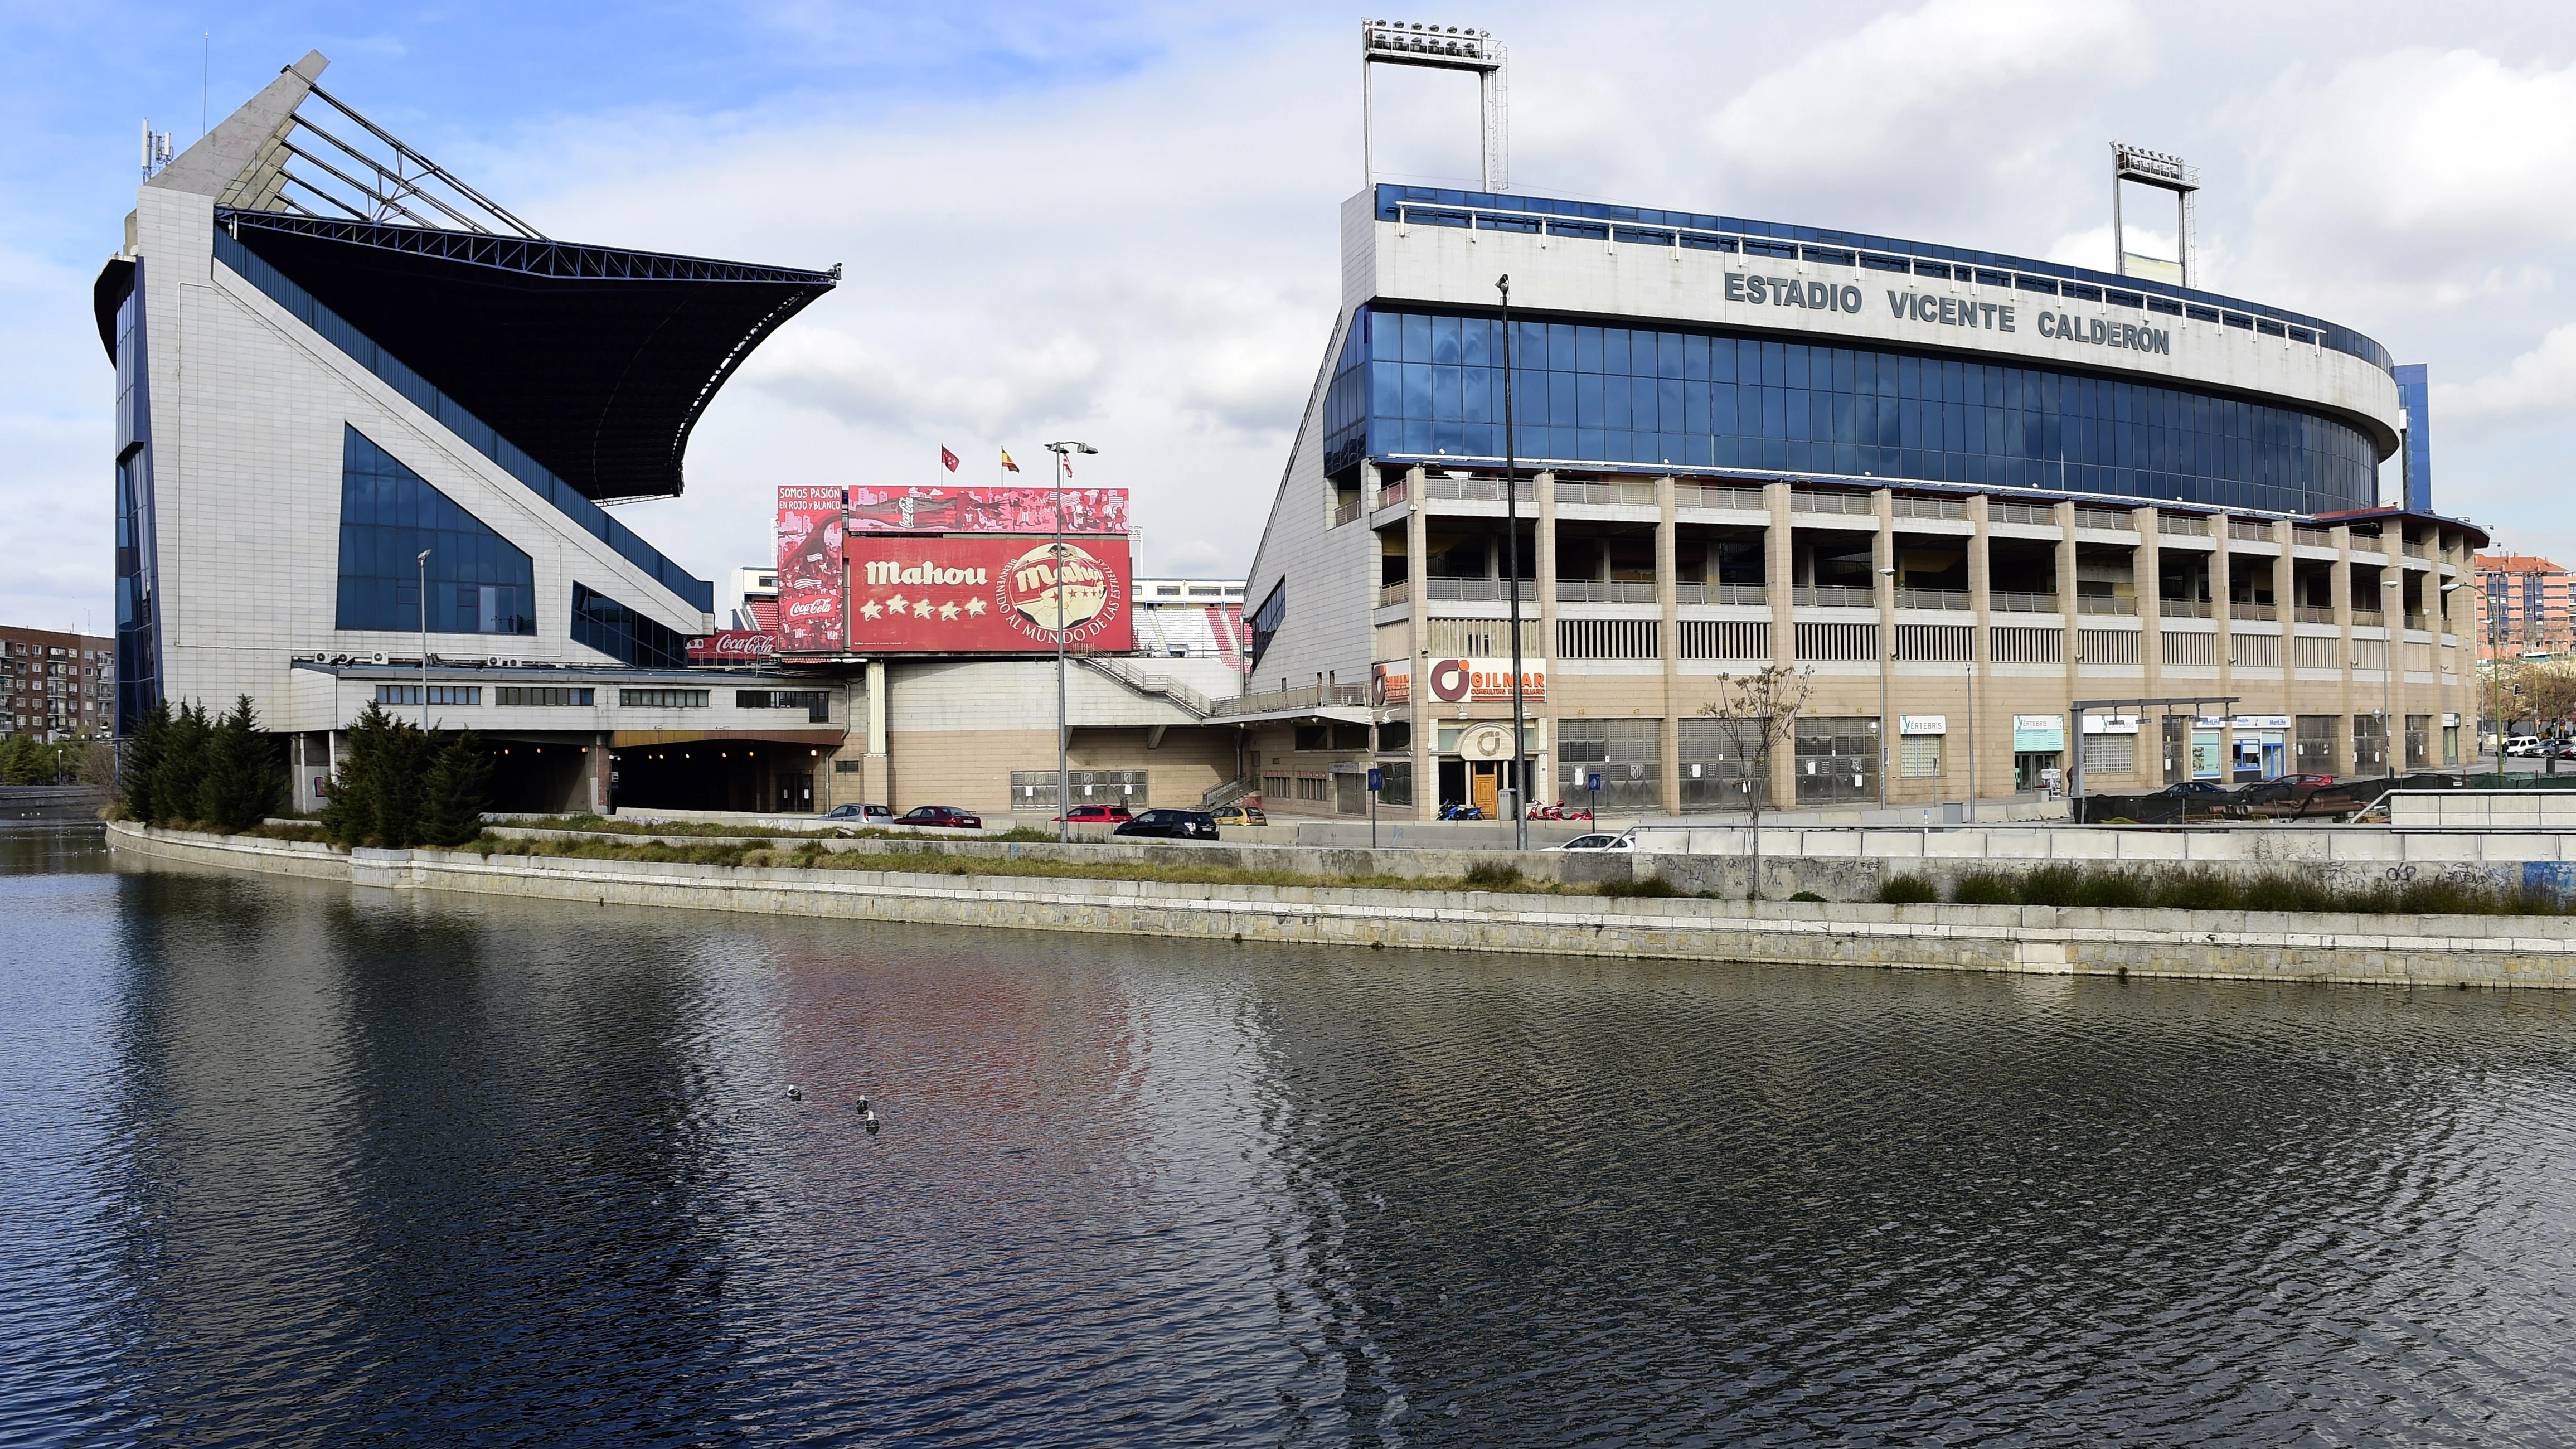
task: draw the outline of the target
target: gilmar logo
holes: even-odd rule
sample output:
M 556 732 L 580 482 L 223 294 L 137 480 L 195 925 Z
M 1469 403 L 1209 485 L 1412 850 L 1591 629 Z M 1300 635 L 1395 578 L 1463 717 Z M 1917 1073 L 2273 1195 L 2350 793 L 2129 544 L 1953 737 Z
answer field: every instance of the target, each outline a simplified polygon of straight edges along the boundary
M 865 582 L 869 585 L 985 585 L 990 581 L 985 569 L 950 568 L 926 562 L 906 566 L 899 561 L 868 561 L 865 566 Z

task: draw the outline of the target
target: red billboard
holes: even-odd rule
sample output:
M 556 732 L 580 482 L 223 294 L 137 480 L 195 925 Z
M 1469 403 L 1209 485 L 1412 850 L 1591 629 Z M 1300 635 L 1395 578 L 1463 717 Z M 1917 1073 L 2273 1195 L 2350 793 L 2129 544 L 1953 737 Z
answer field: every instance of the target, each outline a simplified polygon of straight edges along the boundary
M 966 488 L 853 487 L 848 490 L 847 527 L 853 532 L 979 533 L 1051 533 L 1056 530 L 1055 503 L 1057 489 L 1044 487 Z M 1125 489 L 1064 488 L 1064 532 L 1071 534 L 1124 534 L 1129 532 L 1128 494 Z
M 1067 539 L 1062 580 L 1058 580 L 1052 538 L 995 536 L 905 537 L 889 533 L 854 534 L 848 540 L 852 650 L 931 653 L 1038 652 L 1054 650 L 1060 598 L 1066 643 L 1090 651 L 1124 653 L 1133 648 L 1128 543 L 1122 536 Z
M 841 556 L 843 490 L 836 486 L 780 486 L 777 490 L 776 539 L 778 647 L 796 652 L 844 650 Z

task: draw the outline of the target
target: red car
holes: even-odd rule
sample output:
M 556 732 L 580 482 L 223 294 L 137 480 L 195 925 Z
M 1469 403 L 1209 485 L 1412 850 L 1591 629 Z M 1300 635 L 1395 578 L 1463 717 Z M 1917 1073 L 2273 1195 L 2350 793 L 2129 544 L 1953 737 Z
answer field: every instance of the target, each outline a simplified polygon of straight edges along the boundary
M 982 823 L 979 816 L 955 807 L 936 805 L 918 806 L 895 819 L 894 824 L 917 826 L 972 829 L 981 829 Z
M 1091 823 L 1112 824 L 1124 822 L 1131 818 L 1131 812 L 1122 806 L 1100 805 L 1076 805 L 1053 820 L 1060 823 Z

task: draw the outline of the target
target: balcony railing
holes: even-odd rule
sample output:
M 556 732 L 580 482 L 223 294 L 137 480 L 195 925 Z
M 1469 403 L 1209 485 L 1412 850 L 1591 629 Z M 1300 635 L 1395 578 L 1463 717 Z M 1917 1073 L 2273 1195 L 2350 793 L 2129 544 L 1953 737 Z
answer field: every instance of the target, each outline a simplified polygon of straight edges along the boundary
M 2430 556 L 2425 545 L 2418 541 L 2409 539 L 2401 542 L 2402 552 L 2408 556 L 2419 558 L 2429 558 Z
M 2336 613 L 2331 607 L 2298 606 L 2295 612 L 2296 622 L 2307 624 L 2332 625 L 2337 622 Z
M 1992 591 L 1989 596 L 1989 611 L 2005 613 L 2058 613 L 2060 606 L 2059 595 L 2052 593 L 2005 591 Z
M 1382 487 L 1379 492 L 1378 507 L 1382 509 L 1402 505 L 1409 497 L 1411 480 L 1407 477 Z
M 2294 541 L 2297 545 L 2333 548 L 2333 537 L 2330 530 L 2300 526 L 2293 529 Z
M 2078 596 L 2078 613 L 2084 615 L 2109 616 L 2133 616 L 2137 611 L 2137 599 L 2130 597 Z
M 2380 610 L 2355 607 L 2352 612 L 2354 626 L 2362 627 L 2385 628 L 2385 614 Z
M 1676 585 L 1676 602 L 1680 604 L 1746 606 L 1760 607 L 1768 603 L 1766 586 L 1758 584 L 1734 583 L 1681 583 Z
M 1873 513 L 1871 494 L 1858 492 L 1824 492 L 1797 490 L 1792 492 L 1792 511 L 1796 512 L 1869 516 Z
M 1426 581 L 1427 599 L 1434 602 L 1506 602 L 1504 581 L 1498 579 L 1430 577 Z M 1518 595 L 1522 601 L 1536 601 L 1535 580 L 1519 580 Z
M 1676 483 L 1675 488 L 1676 506 L 1761 512 L 1767 509 L 1762 490 L 1755 488 L 1740 488 L 1709 484 Z
M 1875 609 L 1874 590 L 1864 587 L 1812 586 L 1792 588 L 1793 604 L 1800 607 L 1835 607 Z
M 2243 601 L 2232 601 L 2230 605 L 2230 619 L 2263 622 L 2278 622 L 2279 612 L 2277 605 Z
M 2057 522 L 2054 506 L 2016 502 L 2005 502 L 1998 505 L 1990 505 L 1989 518 L 2010 523 L 2048 526 Z
M 2171 535 L 2208 536 L 2209 524 L 2205 517 L 2159 513 L 2158 527 L 2159 533 Z
M 2384 555 L 2384 541 L 2381 536 L 2375 533 L 2364 533 L 2356 529 L 2350 535 L 2350 549 L 2358 554 Z
M 1354 498 L 1335 507 L 1331 516 L 1331 527 L 1339 527 L 1357 520 L 1362 516 L 1363 508 L 1362 499 Z
M 1409 580 L 1382 586 L 1378 592 L 1378 606 L 1384 607 L 1408 603 L 1410 599 Z
M 1893 516 L 1901 518 L 1921 518 L 1955 520 L 1964 520 L 1967 516 L 1965 500 L 1956 498 L 1897 495 L 1892 500 Z
M 1650 580 L 1615 580 L 1561 579 L 1555 584 L 1559 603 L 1652 604 L 1658 602 L 1656 583 Z
M 2269 525 L 2240 519 L 2230 518 L 2229 523 L 2229 536 L 2233 539 L 2264 542 L 2274 541 L 2273 529 Z
M 1612 506 L 1657 508 L 1656 485 L 1651 483 L 1559 480 L 1554 483 L 1554 500 L 1560 504 L 1570 503 Z
M 1498 478 L 1476 477 L 1458 479 L 1435 475 L 1423 479 L 1425 499 L 1501 502 L 1504 497 L 1502 480 Z M 1535 501 L 1534 483 L 1530 478 L 1515 479 L 1514 496 L 1519 502 L 1530 503 Z
M 1971 593 L 1966 590 L 1906 587 L 1895 590 L 1895 607 L 1901 609 L 1948 611 L 1969 611 L 1973 607 Z
M 2076 521 L 2079 528 L 2116 531 L 2135 531 L 2134 516 L 2124 511 L 2079 507 L 2076 511 Z
M 1209 702 L 1211 717 L 1267 713 L 1285 710 L 1331 707 L 1367 707 L 1371 702 L 1372 687 L 1367 685 L 1309 685 L 1215 699 Z
M 2161 599 L 2160 603 L 2159 616 L 2169 618 L 2198 618 L 2205 619 L 2211 617 L 2211 606 L 2207 601 L 2178 599 Z

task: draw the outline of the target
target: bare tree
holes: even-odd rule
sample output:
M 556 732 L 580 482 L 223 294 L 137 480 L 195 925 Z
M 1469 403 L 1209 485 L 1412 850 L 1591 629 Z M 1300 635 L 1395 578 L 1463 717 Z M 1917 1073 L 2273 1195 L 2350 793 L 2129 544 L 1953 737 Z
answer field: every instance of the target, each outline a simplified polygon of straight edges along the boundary
M 2512 693 L 2533 719 L 2538 732 L 2554 741 L 2565 738 L 2567 721 L 2576 716 L 2576 666 L 2562 660 L 2524 661 L 2511 666 L 2508 676 Z M 2547 756 L 2545 768 L 2554 775 L 2558 764 L 2554 751 Z
M 1755 672 L 1725 676 L 1725 689 L 1719 700 L 1700 706 L 1699 715 L 1716 720 L 1747 771 L 1747 792 L 1751 818 L 1751 871 L 1748 899 L 1761 899 L 1759 820 L 1767 800 L 1773 754 L 1779 744 L 1794 737 L 1797 716 L 1809 694 L 1811 673 L 1774 664 Z

